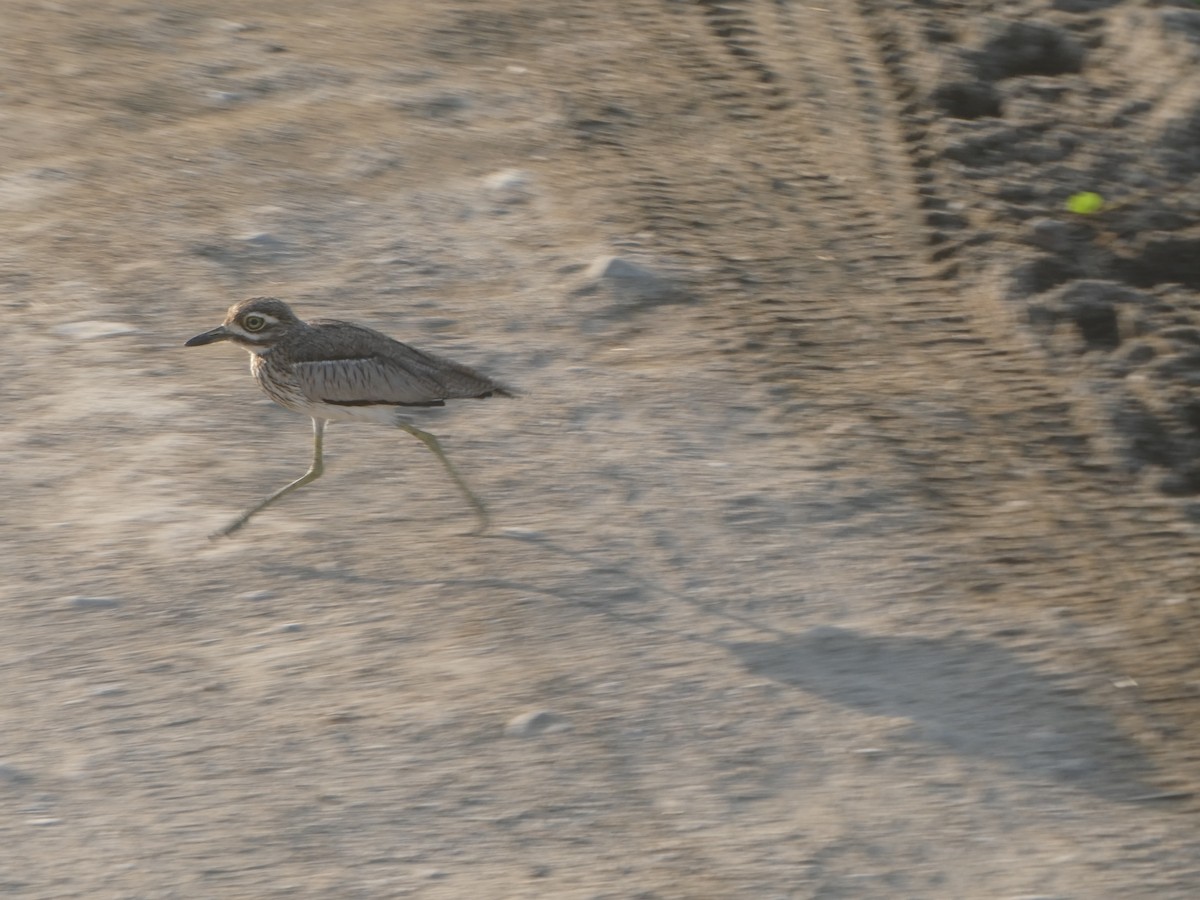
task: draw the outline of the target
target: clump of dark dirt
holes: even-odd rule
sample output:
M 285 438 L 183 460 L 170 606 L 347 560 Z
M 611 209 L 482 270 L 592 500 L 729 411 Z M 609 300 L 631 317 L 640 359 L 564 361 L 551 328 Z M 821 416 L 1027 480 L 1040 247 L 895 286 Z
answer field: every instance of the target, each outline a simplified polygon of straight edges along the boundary
M 1083 355 L 1088 377 L 1101 381 L 1111 429 L 1129 466 L 1161 468 L 1160 487 L 1169 494 L 1200 494 L 1196 460 L 1200 445 L 1198 378 L 1195 354 L 1178 347 L 1180 335 L 1200 328 L 1200 108 L 1180 83 L 1200 79 L 1200 11 L 1191 4 L 1151 4 L 1138 8 L 1103 0 L 1058 0 L 1047 9 L 1028 4 L 1024 15 L 985 17 L 963 27 L 952 43 L 944 27 L 926 26 L 924 36 L 942 63 L 925 81 L 922 104 L 942 118 L 931 131 L 944 164 L 978 192 L 964 201 L 993 238 L 967 250 L 1005 273 L 999 288 L 1008 301 L 1021 306 L 1053 355 Z M 1149 351 L 1148 337 L 1164 336 L 1150 369 L 1149 399 L 1138 396 L 1125 377 Z M 1106 205 L 1094 214 L 1075 214 L 1066 209 L 1069 197 L 1084 190 L 1102 195 Z

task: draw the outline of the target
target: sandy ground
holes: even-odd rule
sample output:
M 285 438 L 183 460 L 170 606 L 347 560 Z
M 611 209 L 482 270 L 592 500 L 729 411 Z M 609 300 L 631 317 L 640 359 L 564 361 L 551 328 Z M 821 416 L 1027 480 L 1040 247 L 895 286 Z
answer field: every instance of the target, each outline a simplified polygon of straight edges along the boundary
M 397 2 L 4 2 L 0 6 L 0 293 L 3 309 L 0 895 L 27 898 L 1190 898 L 1200 894 L 1200 670 L 1196 534 L 1200 511 L 1200 8 L 1146 0 L 860 0 L 843 3 L 652 0 Z M 304 314 L 351 318 L 475 366 L 521 389 L 522 399 L 468 404 L 425 419 L 494 510 L 492 535 L 469 538 L 472 516 L 432 458 L 402 432 L 334 425 L 324 478 L 225 541 L 207 535 L 307 465 L 310 424 L 262 398 L 234 347 L 182 348 L 238 298 L 279 295 Z M 594 263 L 615 255 L 657 277 L 607 278 Z M 1077 191 L 1099 192 L 1107 205 L 1089 216 L 1063 209 Z

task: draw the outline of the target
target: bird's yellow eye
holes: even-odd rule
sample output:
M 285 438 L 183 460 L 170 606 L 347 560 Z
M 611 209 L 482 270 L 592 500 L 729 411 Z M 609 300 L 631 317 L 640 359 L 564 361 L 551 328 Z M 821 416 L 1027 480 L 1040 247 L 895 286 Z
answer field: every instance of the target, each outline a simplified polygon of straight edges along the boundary
M 266 326 L 267 321 L 263 316 L 255 314 L 250 314 L 243 318 L 243 325 L 248 332 L 257 332 L 262 330 Z

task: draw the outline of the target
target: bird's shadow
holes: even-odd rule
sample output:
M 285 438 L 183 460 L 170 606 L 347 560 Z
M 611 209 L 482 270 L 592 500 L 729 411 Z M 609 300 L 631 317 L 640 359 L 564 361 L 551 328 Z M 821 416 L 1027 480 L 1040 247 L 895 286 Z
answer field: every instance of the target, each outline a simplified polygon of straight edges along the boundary
M 772 640 L 732 643 L 725 646 L 751 673 L 869 714 L 905 718 L 912 723 L 905 736 L 912 741 L 944 747 L 956 754 L 996 760 L 1018 775 L 1041 781 L 1048 779 L 1069 784 L 1110 800 L 1136 801 L 1160 796 L 1151 781 L 1154 771 L 1140 746 L 1124 735 L 1109 711 L 1081 699 L 1068 680 L 1042 671 L 998 644 L 970 639 L 871 635 L 844 628 L 820 627 L 800 634 L 779 636 Z
M 912 724 L 901 734 L 914 745 L 936 746 L 957 755 L 991 760 L 1032 781 L 1064 783 L 1108 799 L 1128 802 L 1183 799 L 1154 786 L 1154 768 L 1139 745 L 1124 734 L 1110 711 L 1085 699 L 1067 678 L 1043 671 L 1019 655 L 995 643 L 970 638 L 875 635 L 827 625 L 799 633 L 785 632 L 709 603 L 702 604 L 643 580 L 629 567 L 606 562 L 603 556 L 571 549 L 544 538 L 496 535 L 574 559 L 591 576 L 572 585 L 549 586 L 496 577 L 438 579 L 439 584 L 460 584 L 546 596 L 637 627 L 721 649 L 754 675 L 868 714 L 906 719 Z M 707 634 L 679 632 L 644 606 L 653 598 L 690 605 L 721 624 Z M 396 577 L 376 578 L 291 567 L 291 574 L 305 573 L 307 577 L 408 587 L 421 582 Z M 733 642 L 712 636 L 731 624 L 755 629 L 767 636 L 765 640 Z M 611 589 L 619 581 L 632 589 L 624 593 Z M 633 597 L 637 602 L 613 602 L 612 597 Z M 596 588 L 609 584 L 607 596 Z

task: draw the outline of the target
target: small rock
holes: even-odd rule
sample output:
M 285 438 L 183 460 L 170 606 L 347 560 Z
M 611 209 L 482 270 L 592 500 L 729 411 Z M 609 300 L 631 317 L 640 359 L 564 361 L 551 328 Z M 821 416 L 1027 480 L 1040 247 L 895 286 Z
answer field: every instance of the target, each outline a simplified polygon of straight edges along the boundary
M 1084 47 L 1063 27 L 1049 22 L 1033 21 L 1010 21 L 998 19 L 984 22 L 983 29 L 988 38 L 981 50 L 977 52 L 975 62 L 980 74 L 989 81 L 1032 75 L 1060 75 L 1081 72 L 1085 59 Z
M 951 118 L 973 120 L 985 117 L 999 117 L 1002 113 L 1002 100 L 994 86 L 988 82 L 964 79 L 940 84 L 930 93 L 930 103 Z
M 120 607 L 121 601 L 115 598 L 105 597 L 75 596 L 67 598 L 68 605 L 80 609 L 110 609 Z
M 293 633 L 302 632 L 304 629 L 304 625 L 300 623 L 287 623 L 280 626 L 278 630 L 282 633 Z
M 242 236 L 240 239 L 242 243 L 257 250 L 268 252 L 279 252 L 285 250 L 287 246 L 285 242 L 276 236 L 268 232 L 258 232 Z
M 122 684 L 104 684 L 99 685 L 92 689 L 91 695 L 95 697 L 107 697 L 120 696 L 127 693 L 127 689 Z
M 1121 306 L 1138 306 L 1145 302 L 1145 296 L 1119 283 L 1099 280 L 1081 280 L 1071 282 L 1050 294 L 1045 301 L 1046 307 L 1057 320 L 1072 322 L 1088 349 L 1112 350 L 1118 347 L 1127 329 L 1122 326 Z
M 138 329 L 126 323 L 113 321 L 93 320 L 86 320 L 56 326 L 53 330 L 56 335 L 81 340 L 87 340 L 136 333 Z
M 505 527 L 501 529 L 501 533 L 506 536 L 514 539 L 532 542 L 537 542 L 546 540 L 546 533 L 541 531 L 517 527 Z
M 549 710 L 537 710 L 524 713 L 515 717 L 509 721 L 505 727 L 505 733 L 514 737 L 530 737 L 544 734 L 568 731 L 571 727 L 569 722 L 563 717 Z
M 590 288 L 602 286 L 624 305 L 644 306 L 685 301 L 690 298 L 675 279 L 654 271 L 639 263 L 617 256 L 604 256 L 593 261 L 584 274 Z
M 533 179 L 530 173 L 515 169 L 507 169 L 492 173 L 483 179 L 483 186 L 491 198 L 497 202 L 510 205 L 528 203 L 533 196 L 532 185 Z
M 249 602 L 259 602 L 273 599 L 277 596 L 275 592 L 268 590 L 257 590 L 245 592 L 239 595 L 238 599 Z
M 213 106 L 222 107 L 230 107 L 239 103 L 245 99 L 244 93 L 233 91 L 208 91 L 208 100 Z

